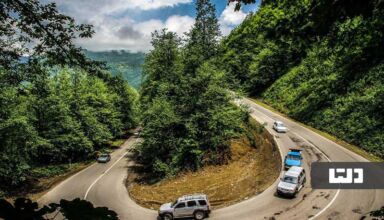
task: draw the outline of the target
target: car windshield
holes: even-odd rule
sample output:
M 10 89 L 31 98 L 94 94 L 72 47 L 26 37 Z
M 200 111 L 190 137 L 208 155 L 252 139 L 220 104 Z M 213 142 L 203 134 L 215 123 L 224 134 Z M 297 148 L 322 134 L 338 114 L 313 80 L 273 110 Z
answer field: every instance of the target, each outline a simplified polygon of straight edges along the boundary
M 174 207 L 178 202 L 178 200 L 174 201 L 171 205 L 171 207 Z
M 284 124 L 282 123 L 277 123 L 277 126 L 280 127 L 284 127 Z
M 287 159 L 292 160 L 300 160 L 301 159 L 299 155 L 287 155 Z
M 284 182 L 296 184 L 297 182 L 297 178 L 296 177 L 288 176 L 284 176 L 283 182 L 284 180 Z
M 99 158 L 107 158 L 109 156 L 107 155 L 100 155 Z

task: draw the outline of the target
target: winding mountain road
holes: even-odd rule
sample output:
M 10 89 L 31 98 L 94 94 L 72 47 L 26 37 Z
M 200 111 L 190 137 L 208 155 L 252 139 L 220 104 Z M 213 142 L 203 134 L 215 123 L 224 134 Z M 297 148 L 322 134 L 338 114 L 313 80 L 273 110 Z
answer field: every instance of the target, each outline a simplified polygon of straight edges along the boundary
M 314 190 L 310 188 L 310 179 L 308 179 L 307 184 L 294 199 L 286 199 L 274 196 L 278 179 L 266 190 L 260 194 L 249 199 L 231 206 L 213 211 L 209 219 L 216 220 L 246 220 L 269 219 L 340 219 L 357 220 L 369 211 L 378 209 L 384 205 L 384 190 Z M 130 138 L 123 144 L 121 148 L 113 153 L 111 161 L 107 164 L 94 164 L 64 181 L 42 197 L 39 202 L 45 204 L 52 202 L 57 202 L 61 199 L 85 198 L 90 201 L 96 206 L 105 206 L 117 212 L 120 218 L 126 220 L 156 220 L 157 211 L 144 208 L 139 206 L 129 198 L 124 182 L 127 175 L 127 169 L 130 164 L 127 151 L 131 147 L 138 141 L 134 138 Z M 251 116 L 261 123 L 266 123 L 267 130 L 274 136 L 282 155 L 286 154 L 290 147 L 301 145 L 304 149 L 304 167 L 309 175 L 311 162 L 318 161 L 334 161 L 338 162 L 367 161 L 367 160 L 289 119 L 283 117 L 247 99 L 236 100 L 247 105 L 252 111 Z M 270 128 L 275 120 L 283 121 L 290 130 L 285 134 L 278 134 Z

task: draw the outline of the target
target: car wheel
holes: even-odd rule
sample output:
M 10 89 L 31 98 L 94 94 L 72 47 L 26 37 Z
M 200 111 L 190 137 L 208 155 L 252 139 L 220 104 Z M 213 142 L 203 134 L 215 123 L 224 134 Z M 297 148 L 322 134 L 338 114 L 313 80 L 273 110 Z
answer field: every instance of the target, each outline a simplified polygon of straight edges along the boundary
M 163 218 L 163 220 L 172 220 L 173 218 L 174 217 L 170 214 L 165 214 Z
M 197 220 L 201 220 L 205 218 L 205 213 L 202 211 L 196 211 L 194 215 L 195 219 Z

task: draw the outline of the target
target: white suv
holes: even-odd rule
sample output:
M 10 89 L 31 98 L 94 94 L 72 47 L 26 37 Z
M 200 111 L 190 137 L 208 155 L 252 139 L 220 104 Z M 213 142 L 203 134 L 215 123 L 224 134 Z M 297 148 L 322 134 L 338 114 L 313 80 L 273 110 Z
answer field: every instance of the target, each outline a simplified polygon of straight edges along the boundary
M 289 168 L 289 169 L 284 175 L 281 179 L 277 187 L 277 194 L 280 195 L 286 195 L 294 197 L 299 191 L 303 188 L 306 181 L 306 177 L 305 170 L 301 167 L 293 166 Z
M 192 195 L 186 195 L 178 199 L 172 203 L 167 203 L 162 205 L 159 210 L 159 215 L 161 219 L 166 220 L 171 220 L 175 218 L 180 218 L 193 217 L 198 220 L 201 220 L 209 216 L 210 210 L 210 205 L 207 196 L 203 194 L 194 194 Z

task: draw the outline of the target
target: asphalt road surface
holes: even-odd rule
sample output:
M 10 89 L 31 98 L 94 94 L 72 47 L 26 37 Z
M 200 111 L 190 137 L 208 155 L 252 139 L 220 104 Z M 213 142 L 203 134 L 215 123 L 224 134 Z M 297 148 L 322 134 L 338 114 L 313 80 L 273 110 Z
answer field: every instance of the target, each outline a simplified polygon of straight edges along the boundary
M 294 122 L 268 110 L 247 99 L 242 99 L 237 102 L 249 105 L 251 112 L 251 116 L 261 123 L 265 123 L 268 130 L 274 136 L 283 158 L 290 148 L 300 145 L 304 148 L 304 167 L 307 172 L 307 182 L 305 186 L 294 199 L 279 198 L 275 194 L 278 179 L 266 190 L 258 195 L 231 206 L 213 211 L 209 219 L 218 220 L 246 220 L 269 219 L 339 219 L 358 220 L 363 215 L 384 205 L 384 190 L 311 190 L 309 175 L 311 162 L 318 161 L 350 162 L 355 161 L 368 161 L 362 157 Z M 141 207 L 130 199 L 124 184 L 130 162 L 127 156 L 127 150 L 138 141 L 134 138 L 130 138 L 123 144 L 121 148 L 113 153 L 111 161 L 106 164 L 94 164 L 64 181 L 42 197 L 38 202 L 45 204 L 52 202 L 57 202 L 61 199 L 85 198 L 90 201 L 96 206 L 105 206 L 117 212 L 120 218 L 126 220 L 155 220 L 158 212 Z M 279 134 L 272 130 L 272 125 L 275 120 L 283 121 L 290 130 L 285 134 Z

